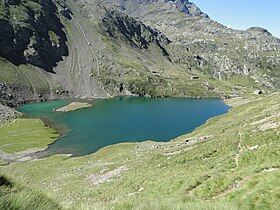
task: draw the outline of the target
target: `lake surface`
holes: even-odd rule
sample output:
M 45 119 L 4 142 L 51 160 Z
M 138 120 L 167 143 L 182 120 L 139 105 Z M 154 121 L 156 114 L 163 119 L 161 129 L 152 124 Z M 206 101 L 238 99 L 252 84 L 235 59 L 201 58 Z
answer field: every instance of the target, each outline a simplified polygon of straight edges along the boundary
M 150 98 L 128 97 L 117 97 L 110 99 L 100 99 L 91 101 L 92 107 L 66 113 L 57 112 L 53 110 L 64 106 L 75 100 L 62 100 L 40 103 L 31 104 L 19 107 L 18 110 L 24 113 L 28 117 L 43 118 L 56 127 L 62 129 L 64 133 L 59 139 L 49 146 L 48 150 L 39 155 L 46 156 L 54 154 L 73 154 L 75 157 L 92 153 L 105 146 L 122 142 L 138 142 L 147 140 L 160 141 L 168 141 L 183 134 L 189 133 L 197 127 L 206 122 L 209 118 L 226 113 L 229 108 L 222 100 L 216 99 L 193 99 L 171 98 Z

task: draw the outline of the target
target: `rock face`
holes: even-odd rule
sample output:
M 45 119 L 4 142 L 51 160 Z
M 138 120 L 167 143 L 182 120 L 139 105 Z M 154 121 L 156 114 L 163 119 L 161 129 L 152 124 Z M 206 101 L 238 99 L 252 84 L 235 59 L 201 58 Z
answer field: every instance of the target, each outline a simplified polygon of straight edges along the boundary
M 15 107 L 23 104 L 30 99 L 29 96 L 34 94 L 27 88 L 25 87 L 21 87 L 14 85 L 5 85 L 4 83 L 0 83 L 0 104 L 2 104 L 11 107 Z
M 142 95 L 149 94 L 143 82 L 147 83 L 146 70 L 152 61 L 161 62 L 170 62 L 169 54 L 167 46 L 171 43 L 169 39 L 161 33 L 130 17 L 98 1 L 86 1 L 86 5 L 78 1 L 50 1 L 21 1 L 15 5 L 9 1 L 0 4 L 4 12 L 0 19 L 0 44 L 4 47 L 0 48 L 0 63 L 4 68 L 0 69 L 0 82 L 4 85 L 1 91 L 2 102 L 11 106 L 15 106 L 25 102 L 59 98 L 68 96 L 73 97 L 106 97 L 118 94 L 134 94 Z M 31 65 L 45 69 L 52 74 L 44 74 L 40 76 L 39 69 L 35 75 Z M 23 68 L 16 68 L 12 65 L 8 65 L 6 61 L 2 61 L 1 57 L 6 59 L 12 63 Z M 22 78 L 19 82 L 14 79 L 9 79 L 15 71 L 17 78 Z M 19 9 L 22 16 L 18 17 L 14 16 Z M 138 84 L 133 84 L 132 80 L 139 78 Z M 31 64 L 26 68 L 19 64 Z M 60 91 L 67 94 L 60 95 Z M 68 27 L 63 27 L 62 22 Z M 152 67 L 158 71 L 158 67 Z M 147 74 L 153 74 L 149 70 Z M 139 73 L 139 69 L 144 72 Z
M 164 56 L 168 56 L 168 51 L 167 53 L 166 49 L 162 46 L 170 44 L 170 40 L 165 36 L 159 32 L 130 17 L 122 15 L 116 11 L 110 10 L 102 20 L 103 23 L 102 26 L 107 34 L 112 37 L 116 38 L 120 36 L 127 42 L 136 47 L 140 49 L 148 49 L 151 42 L 161 49 Z
M 62 60 L 62 56 L 68 56 L 68 49 L 66 45 L 67 38 L 65 33 L 63 30 L 63 26 L 57 14 L 58 10 L 54 3 L 50 0 L 38 0 L 40 1 L 33 0 L 29 1 L 11 0 L 6 0 L 0 3 L 0 7 L 3 12 L 0 17 L 0 55 L 16 65 L 27 63 L 37 66 L 51 72 L 58 61 Z
M 252 36 L 259 37 L 266 36 L 271 37 L 272 35 L 270 32 L 263 28 L 257 27 L 250 27 L 252 28 L 248 28 L 246 31 L 250 33 Z
M 0 102 L 0 123 L 4 122 L 8 122 L 21 116 L 21 114 L 14 109 L 3 105 Z

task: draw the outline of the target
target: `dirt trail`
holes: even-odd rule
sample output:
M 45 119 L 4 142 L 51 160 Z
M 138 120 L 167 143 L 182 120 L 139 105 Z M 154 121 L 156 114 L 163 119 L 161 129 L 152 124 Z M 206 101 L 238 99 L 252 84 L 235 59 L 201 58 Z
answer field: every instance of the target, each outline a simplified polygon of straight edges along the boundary
M 261 171 L 254 174 L 249 175 L 245 177 L 241 180 L 237 181 L 222 192 L 213 197 L 212 198 L 212 199 L 216 199 L 226 195 L 227 194 L 233 192 L 235 190 L 239 189 L 241 185 L 248 181 L 252 178 L 258 175 L 266 173 L 271 173 L 277 171 L 279 171 L 280 169 L 280 167 L 276 167 L 278 168 L 266 168 L 262 170 Z
M 236 153 L 234 160 L 235 158 L 236 168 L 240 167 L 239 166 L 239 163 L 240 157 L 243 152 L 243 146 L 242 148 L 243 143 L 243 140 L 242 131 L 241 131 L 243 126 L 247 124 L 246 123 L 245 120 L 240 126 L 238 133 L 239 137 L 238 150 L 237 155 Z
M 77 68 L 76 64 L 77 66 L 76 57 L 77 59 L 77 54 L 75 48 L 74 50 L 73 45 L 70 44 L 69 46 L 71 53 L 72 56 L 71 57 L 70 71 L 70 75 L 73 83 L 75 83 L 75 85 L 77 85 L 76 83 L 79 81 L 75 79 L 75 69 Z
M 239 129 L 238 135 L 239 133 L 239 139 L 238 148 L 238 152 L 235 157 L 236 168 L 240 167 L 239 166 L 239 160 L 241 155 L 243 151 L 242 143 L 243 145 L 242 140 L 242 134 L 240 130 Z
M 258 172 L 249 175 L 240 180 L 236 180 L 235 182 L 222 192 L 211 198 L 214 199 L 215 199 L 223 196 L 235 190 L 240 188 L 240 186 L 249 180 L 253 177 L 264 173 L 269 173 L 280 170 L 280 167 L 277 167 L 273 168 L 266 168 Z M 244 121 L 240 126 L 238 133 L 239 136 L 238 151 L 236 154 L 234 160 L 235 158 L 236 168 L 234 169 L 238 169 L 241 155 L 244 151 L 243 146 L 244 145 L 243 142 L 244 134 L 242 134 L 242 126 L 243 128 L 246 124 L 246 121 Z

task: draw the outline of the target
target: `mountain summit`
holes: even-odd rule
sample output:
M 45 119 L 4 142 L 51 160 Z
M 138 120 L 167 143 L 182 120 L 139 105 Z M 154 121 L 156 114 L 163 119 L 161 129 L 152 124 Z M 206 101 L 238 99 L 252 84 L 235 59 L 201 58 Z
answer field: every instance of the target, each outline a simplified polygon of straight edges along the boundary
M 121 11 L 125 11 L 129 13 L 133 13 L 134 11 L 134 16 L 141 16 L 146 15 L 150 12 L 150 7 L 156 7 L 160 5 L 161 11 L 163 13 L 170 13 L 181 12 L 190 16 L 195 16 L 208 17 L 208 15 L 202 12 L 194 3 L 190 2 L 187 0 L 128 0 L 130 1 L 124 0 L 105 0 L 104 2 L 115 4 L 116 8 L 117 6 Z

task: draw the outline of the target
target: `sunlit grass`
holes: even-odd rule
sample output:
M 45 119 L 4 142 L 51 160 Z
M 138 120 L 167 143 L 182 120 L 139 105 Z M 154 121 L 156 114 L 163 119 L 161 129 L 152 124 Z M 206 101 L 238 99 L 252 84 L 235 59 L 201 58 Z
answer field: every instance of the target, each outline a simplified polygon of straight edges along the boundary
M 0 150 L 10 153 L 14 153 L 26 150 L 32 148 L 40 149 L 44 149 L 58 137 L 58 135 L 55 130 L 51 128 L 45 127 L 44 123 L 39 119 L 17 119 L 12 122 L 4 123 L 0 123 Z

